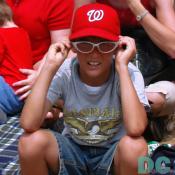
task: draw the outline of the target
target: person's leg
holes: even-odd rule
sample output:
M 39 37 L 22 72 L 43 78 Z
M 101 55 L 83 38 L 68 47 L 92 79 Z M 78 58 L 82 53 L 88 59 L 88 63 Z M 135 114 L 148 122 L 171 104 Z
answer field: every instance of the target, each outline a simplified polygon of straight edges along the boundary
M 143 137 L 133 138 L 128 136 L 124 136 L 120 141 L 117 147 L 117 149 L 116 153 L 114 157 L 114 169 L 115 175 L 137 175 L 138 173 L 138 158 L 142 156 L 146 156 L 147 154 L 147 144 L 144 139 Z
M 59 157 L 58 152 L 59 154 L 58 148 L 59 150 L 58 145 L 56 140 L 53 134 L 47 130 L 40 130 L 30 134 L 25 134 L 20 138 L 19 143 L 19 148 L 18 146 L 20 159 L 21 173 L 23 175 L 48 175 L 48 169 L 52 170 L 54 173 L 58 173 L 59 165 Z
M 158 115 L 161 111 L 166 101 L 165 96 L 163 93 L 159 92 L 146 92 L 146 95 L 150 103 L 152 111 L 154 115 L 154 116 Z
M 151 84 L 147 87 L 145 89 L 148 99 L 151 103 L 151 107 L 153 112 L 153 115 L 158 117 L 160 116 L 164 116 L 172 114 L 175 112 L 175 95 L 174 97 L 175 91 L 175 83 L 167 81 L 160 81 L 153 84 Z
M 0 109 L 0 124 L 4 124 L 7 120 L 7 116 L 1 108 Z
M 8 117 L 15 115 L 21 112 L 21 111 L 23 107 L 24 102 L 18 99 L 20 98 L 15 94 L 13 89 L 12 88 L 9 84 L 5 82 L 4 78 L 1 75 L 0 78 L 0 108 L 7 116 Z

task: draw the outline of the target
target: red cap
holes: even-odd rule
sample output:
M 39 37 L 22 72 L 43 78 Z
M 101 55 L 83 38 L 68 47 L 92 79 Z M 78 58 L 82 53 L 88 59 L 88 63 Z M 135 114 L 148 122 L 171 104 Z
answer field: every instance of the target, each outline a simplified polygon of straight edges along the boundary
M 120 24 L 119 20 L 118 15 L 115 10 L 111 7 L 106 5 L 97 3 L 92 3 L 94 4 L 89 4 L 78 8 L 74 15 L 74 17 L 71 30 L 70 39 L 71 40 L 72 40 L 84 37 L 93 36 L 102 38 L 113 41 L 117 41 L 119 39 L 120 31 Z

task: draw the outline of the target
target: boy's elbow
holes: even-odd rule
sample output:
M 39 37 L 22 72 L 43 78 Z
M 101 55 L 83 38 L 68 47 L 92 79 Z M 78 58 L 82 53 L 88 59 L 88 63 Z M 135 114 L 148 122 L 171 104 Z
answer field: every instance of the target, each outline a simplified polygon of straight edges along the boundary
M 133 137 L 138 137 L 142 136 L 143 132 L 144 132 L 145 128 L 134 128 L 136 129 L 132 129 L 127 131 L 127 135 Z
M 27 120 L 24 120 L 22 117 L 20 120 L 20 125 L 24 130 L 25 132 L 30 133 L 34 132 L 40 128 L 38 127 L 37 127 L 31 123 Z
M 137 137 L 142 136 L 147 126 L 147 121 L 137 124 L 129 129 L 127 131 L 127 135 L 131 136 L 132 137 Z

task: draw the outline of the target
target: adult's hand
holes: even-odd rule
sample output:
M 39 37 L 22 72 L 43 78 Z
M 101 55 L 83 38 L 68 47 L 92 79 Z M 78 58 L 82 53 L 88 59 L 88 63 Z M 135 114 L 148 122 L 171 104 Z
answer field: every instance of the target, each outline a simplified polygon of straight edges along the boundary
M 38 75 L 38 72 L 36 70 L 28 69 L 19 69 L 20 72 L 28 76 L 27 77 L 27 78 L 23 80 L 13 83 L 13 86 L 16 87 L 20 87 L 16 92 L 15 90 L 15 94 L 18 95 L 20 100 L 24 100 L 30 93 L 30 91 Z
M 49 128 L 47 127 L 51 128 L 57 120 L 60 120 L 58 119 L 63 117 L 63 108 L 64 104 L 63 100 L 59 100 L 57 104 L 53 106 L 51 110 L 46 114 L 45 119 L 42 125 L 43 128 Z
M 57 119 L 63 117 L 63 111 L 64 101 L 62 100 L 58 100 L 57 104 L 53 106 L 50 112 L 48 112 L 45 118 L 46 119 Z

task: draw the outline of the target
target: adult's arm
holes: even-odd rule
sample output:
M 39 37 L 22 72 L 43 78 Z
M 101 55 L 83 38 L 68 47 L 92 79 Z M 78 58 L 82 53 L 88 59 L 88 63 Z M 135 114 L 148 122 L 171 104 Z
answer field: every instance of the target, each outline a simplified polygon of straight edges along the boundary
M 75 0 L 75 10 L 79 7 L 80 7 L 84 5 L 89 4 L 97 1 L 95 0 Z
M 61 30 L 54 30 L 50 31 L 51 43 L 52 44 L 60 42 L 65 42 L 63 41 L 69 42 L 69 39 L 70 29 L 63 29 Z M 39 73 L 45 61 L 47 53 L 45 53 L 44 57 L 34 65 L 34 67 Z
M 153 42 L 162 50 L 172 58 L 175 59 L 175 15 L 174 4 L 174 0 L 166 0 L 166 2 L 163 0 L 152 0 L 154 6 L 156 10 L 156 17 L 155 17 L 149 13 L 140 21 L 140 23 L 143 27 Z M 142 4 L 140 0 L 127 0 L 128 5 L 131 10 L 135 15 L 136 16 L 142 14 L 146 10 L 144 6 Z
M 72 16 L 74 8 L 74 1 L 72 0 L 65 0 L 67 1 L 59 0 L 51 0 L 49 3 L 47 8 L 45 10 L 44 7 L 43 5 L 43 11 L 44 9 L 46 14 L 46 18 L 45 21 L 43 21 L 46 25 L 47 23 L 47 27 L 50 32 L 51 43 L 59 42 L 60 40 L 62 41 L 68 38 L 70 25 L 71 25 Z M 45 59 L 45 55 L 42 62 L 43 63 L 38 63 L 39 64 L 34 65 L 34 70 L 20 70 L 22 73 L 27 74 L 27 79 L 23 81 L 16 82 L 14 85 L 15 86 L 21 86 L 21 88 L 15 93 L 19 95 L 21 99 L 25 99 L 29 93 L 31 88 L 35 81 L 42 67 L 44 61 Z M 44 54 L 47 55 L 47 53 Z M 36 71 L 37 68 L 38 71 Z M 40 64 L 41 64 L 41 68 L 40 65 Z
M 20 96 L 20 99 L 25 99 L 29 94 L 31 89 L 39 74 L 42 68 L 46 58 L 47 53 L 46 53 L 41 61 L 40 61 L 34 65 L 34 70 L 26 69 L 20 69 L 20 70 L 22 73 L 27 75 L 27 79 L 19 81 L 14 83 L 13 86 L 21 86 L 15 93 Z M 53 43 L 62 42 L 69 42 L 69 38 L 68 40 L 70 29 L 63 29 L 61 30 L 56 30 L 50 31 L 51 41 L 52 45 Z

